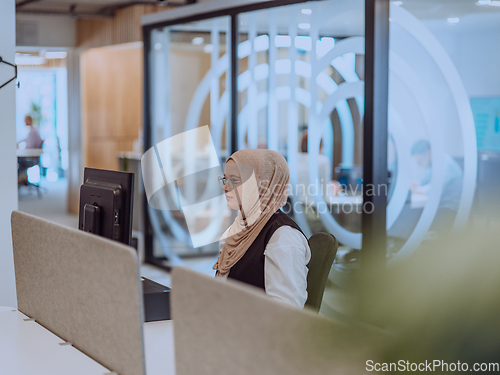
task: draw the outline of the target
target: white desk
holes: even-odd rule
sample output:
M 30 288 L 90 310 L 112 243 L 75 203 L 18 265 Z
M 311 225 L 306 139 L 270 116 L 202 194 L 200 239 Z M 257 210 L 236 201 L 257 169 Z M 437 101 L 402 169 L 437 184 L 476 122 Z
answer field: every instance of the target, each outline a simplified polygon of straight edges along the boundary
M 424 208 L 426 203 L 428 200 L 428 196 L 427 194 L 417 193 L 412 193 L 411 195 L 410 206 L 412 209 L 419 208 Z
M 34 321 L 24 321 L 29 318 L 18 311 L 11 308 L 0 307 L 0 374 L 19 375 L 35 374 L 40 375 L 97 375 L 110 374 L 110 371 L 89 357 L 70 345 L 60 345 L 64 341 Z
M 361 195 L 347 196 L 349 195 L 340 195 L 336 196 L 332 195 L 329 195 L 325 196 L 325 201 L 331 205 L 344 205 L 346 204 L 354 206 L 362 205 L 363 203 L 363 196 Z
M 0 307 L 0 374 L 17 375 L 94 375 L 115 374 L 92 359 L 70 345 L 61 345 L 64 341 L 34 321 L 25 321 L 29 318 L 20 312 L 9 307 Z M 174 354 L 173 321 L 167 321 L 144 323 L 145 356 L 147 375 L 175 375 Z
M 17 157 L 23 158 L 27 158 L 40 157 L 42 154 L 43 153 L 43 149 L 17 149 L 16 151 Z
M 150 322 L 144 324 L 144 338 L 146 369 L 146 375 L 175 375 L 174 343 L 173 328 L 173 324 L 172 320 L 165 320 L 167 321 Z

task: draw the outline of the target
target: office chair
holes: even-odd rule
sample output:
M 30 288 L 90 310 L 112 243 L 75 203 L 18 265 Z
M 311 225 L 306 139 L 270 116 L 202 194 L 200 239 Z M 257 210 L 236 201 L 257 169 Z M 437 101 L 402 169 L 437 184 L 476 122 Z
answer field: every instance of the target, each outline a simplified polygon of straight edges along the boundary
M 18 162 L 18 189 L 22 186 L 26 186 L 30 188 L 36 188 L 39 199 L 41 196 L 41 190 L 40 183 L 33 183 L 29 181 L 27 173 L 29 168 L 38 165 L 40 169 L 40 179 L 41 177 L 41 167 L 40 162 L 41 156 L 43 152 L 43 146 L 44 142 L 43 140 L 39 148 L 33 148 L 19 149 L 16 151 Z
M 308 298 L 305 304 L 307 306 L 318 312 L 320 308 L 328 276 L 338 249 L 338 241 L 332 234 L 326 233 L 316 233 L 309 238 L 309 244 L 311 252 L 311 260 L 307 266 L 309 270 L 307 278 L 307 286 Z
M 40 162 L 40 156 L 35 156 L 31 157 L 26 157 L 18 158 L 18 188 L 25 186 L 29 187 L 36 188 L 39 199 L 41 196 L 41 188 L 39 183 L 33 183 L 29 181 L 27 174 L 28 169 L 34 166 L 39 165 L 41 169 Z M 41 177 L 41 172 L 40 175 Z

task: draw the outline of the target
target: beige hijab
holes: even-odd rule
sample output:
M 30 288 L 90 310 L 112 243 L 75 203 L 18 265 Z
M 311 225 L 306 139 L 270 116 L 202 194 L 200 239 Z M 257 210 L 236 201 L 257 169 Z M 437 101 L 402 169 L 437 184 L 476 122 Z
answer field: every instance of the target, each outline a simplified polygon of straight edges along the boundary
M 227 274 L 233 265 L 241 259 L 273 214 L 281 207 L 285 205 L 288 196 L 289 168 L 283 156 L 276 151 L 259 149 L 246 149 L 235 152 L 226 162 L 231 160 L 235 162 L 241 174 L 243 185 L 240 210 L 230 229 L 220 255 L 216 263 L 213 267 L 221 275 Z

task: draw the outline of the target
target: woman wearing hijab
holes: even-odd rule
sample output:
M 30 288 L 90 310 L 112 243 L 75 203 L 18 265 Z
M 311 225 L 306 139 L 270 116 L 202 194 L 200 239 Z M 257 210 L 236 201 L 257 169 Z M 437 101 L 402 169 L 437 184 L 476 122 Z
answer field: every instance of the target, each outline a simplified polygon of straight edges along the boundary
M 307 239 L 296 223 L 279 209 L 285 205 L 288 193 L 289 173 L 288 165 L 282 155 L 272 150 L 246 149 L 235 153 L 226 161 L 224 177 L 219 178 L 221 186 L 225 193 L 228 207 L 239 211 L 235 221 L 223 235 L 219 244 L 220 252 L 219 258 L 213 268 L 217 271 L 217 276 L 241 281 L 263 289 L 269 296 L 298 307 L 302 308 L 307 300 L 307 268 L 311 255 Z

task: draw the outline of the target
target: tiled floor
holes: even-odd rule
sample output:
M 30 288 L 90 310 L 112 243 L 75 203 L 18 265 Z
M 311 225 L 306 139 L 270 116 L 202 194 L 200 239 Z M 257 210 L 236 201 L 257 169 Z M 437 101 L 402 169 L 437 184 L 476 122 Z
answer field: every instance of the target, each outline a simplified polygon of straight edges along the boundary
M 18 190 L 18 204 L 19 210 L 57 223 L 63 225 L 75 228 L 78 228 L 78 215 L 66 213 L 67 182 L 64 178 L 54 182 L 49 182 L 42 178 L 41 185 L 41 195 L 38 196 L 36 189 L 23 186 Z

